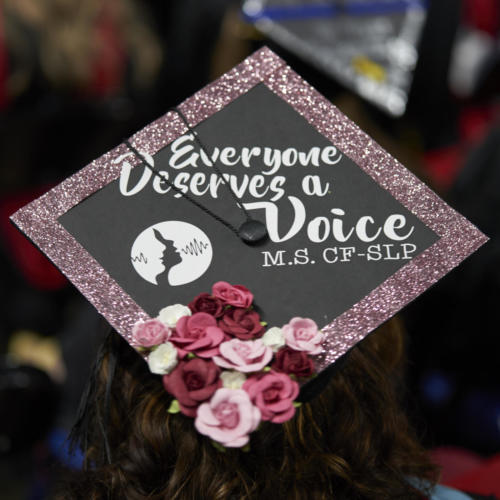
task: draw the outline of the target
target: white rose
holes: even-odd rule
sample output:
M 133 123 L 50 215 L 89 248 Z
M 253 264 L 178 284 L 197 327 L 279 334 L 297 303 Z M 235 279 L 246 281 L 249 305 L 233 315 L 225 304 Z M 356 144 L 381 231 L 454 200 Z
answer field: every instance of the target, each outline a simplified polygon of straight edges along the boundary
M 186 316 L 190 316 L 192 315 L 191 311 L 188 307 L 181 304 L 176 304 L 165 307 L 159 311 L 158 319 L 169 327 L 174 328 L 181 317 Z
M 243 373 L 235 371 L 223 371 L 220 376 L 224 388 L 235 389 L 240 389 L 245 381 L 246 381 L 246 377 Z
M 273 328 L 268 329 L 261 339 L 266 346 L 271 347 L 272 351 L 276 353 L 279 349 L 285 345 L 285 340 L 283 332 L 281 328 L 275 327 L 271 327 Z
M 163 375 L 170 373 L 177 364 L 178 363 L 177 356 L 177 349 L 171 342 L 167 342 L 159 345 L 157 348 L 153 350 L 149 356 L 148 361 L 149 368 L 152 373 Z

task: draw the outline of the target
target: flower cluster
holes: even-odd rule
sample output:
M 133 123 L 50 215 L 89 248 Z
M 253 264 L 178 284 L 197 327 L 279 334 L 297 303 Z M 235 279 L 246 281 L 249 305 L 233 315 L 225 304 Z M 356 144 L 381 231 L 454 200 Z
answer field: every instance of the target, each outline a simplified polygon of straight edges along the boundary
M 133 341 L 137 348 L 148 352 L 148 362 L 151 372 L 162 375 L 164 388 L 175 397 L 169 411 L 180 412 L 195 419 L 195 426 L 198 431 L 225 447 L 243 447 L 248 443 L 250 434 L 262 420 L 280 424 L 293 417 L 297 403 L 293 403 L 299 392 L 297 380 L 310 378 L 314 373 L 314 365 L 311 356 L 321 353 L 323 335 L 313 320 L 296 317 L 281 328 L 273 327 L 266 330 L 266 324 L 252 307 L 253 295 L 246 287 L 217 281 L 212 288 L 212 293 L 202 293 L 186 306 L 178 304 L 162 308 L 157 318 L 136 323 L 133 328 Z

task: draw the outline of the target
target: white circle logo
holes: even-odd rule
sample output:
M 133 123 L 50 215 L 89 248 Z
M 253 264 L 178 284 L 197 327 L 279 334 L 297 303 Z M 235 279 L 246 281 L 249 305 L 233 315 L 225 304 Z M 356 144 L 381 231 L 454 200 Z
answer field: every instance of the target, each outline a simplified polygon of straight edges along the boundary
M 131 251 L 131 260 L 135 270 L 142 278 L 150 283 L 157 285 L 165 280 L 172 286 L 177 286 L 187 284 L 196 280 L 204 274 L 210 265 L 213 253 L 210 240 L 202 230 L 192 224 L 180 221 L 164 221 L 151 226 L 141 232 L 134 241 Z

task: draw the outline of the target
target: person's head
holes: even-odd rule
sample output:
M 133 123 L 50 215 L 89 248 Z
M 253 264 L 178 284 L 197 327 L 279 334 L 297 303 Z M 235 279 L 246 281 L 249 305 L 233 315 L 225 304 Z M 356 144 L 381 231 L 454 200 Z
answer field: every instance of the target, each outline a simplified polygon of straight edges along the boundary
M 97 370 L 91 399 L 87 407 L 87 433 L 80 434 L 80 442 L 86 450 L 88 470 L 66 488 L 65 498 L 102 498 L 111 492 L 111 498 L 186 499 L 340 499 L 422 498 L 409 485 L 410 478 L 421 478 L 433 483 L 436 471 L 415 439 L 396 399 L 395 390 L 403 348 L 402 337 L 397 323 L 391 320 L 354 348 L 321 392 L 298 408 L 295 417 L 281 425 L 265 422 L 251 435 L 250 450 L 228 449 L 224 452 L 216 449 L 208 438 L 197 433 L 191 418 L 167 412 L 173 398 L 164 390 L 160 376 L 152 375 L 140 357 L 116 334 L 107 339 L 105 351 Z

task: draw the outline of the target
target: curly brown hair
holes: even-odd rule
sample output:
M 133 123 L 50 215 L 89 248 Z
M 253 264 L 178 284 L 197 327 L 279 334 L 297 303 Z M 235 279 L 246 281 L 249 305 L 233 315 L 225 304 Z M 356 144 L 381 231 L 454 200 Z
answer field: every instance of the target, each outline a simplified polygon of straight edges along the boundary
M 99 366 L 88 418 L 88 434 L 81 443 L 86 449 L 87 469 L 65 485 L 63 497 L 93 499 L 109 498 L 186 500 L 191 499 L 336 499 L 341 500 L 372 499 L 421 499 L 423 494 L 409 485 L 409 477 L 425 480 L 429 487 L 435 483 L 437 471 L 424 450 L 418 443 L 396 398 L 395 382 L 403 352 L 402 336 L 397 322 L 391 321 L 372 334 L 354 348 L 321 392 L 298 409 L 294 418 L 282 425 L 265 422 L 252 434 L 250 452 L 230 448 L 221 453 L 209 440 L 195 431 L 192 419 L 167 412 L 172 399 L 164 390 L 160 377 L 153 376 L 138 355 L 116 334 L 107 343 L 107 350 Z M 109 397 L 109 418 L 103 418 Z M 108 384 L 110 372 L 115 372 L 112 382 Z

